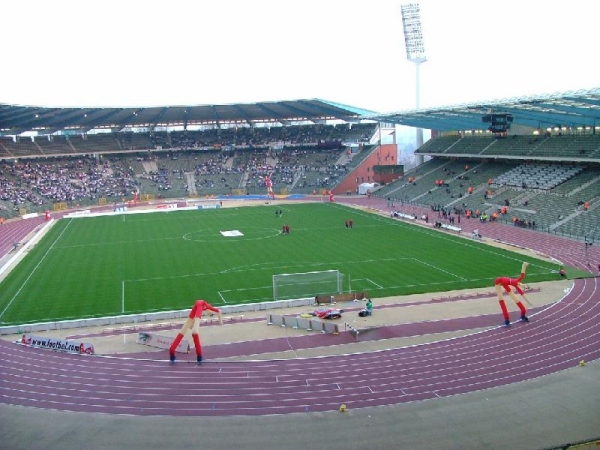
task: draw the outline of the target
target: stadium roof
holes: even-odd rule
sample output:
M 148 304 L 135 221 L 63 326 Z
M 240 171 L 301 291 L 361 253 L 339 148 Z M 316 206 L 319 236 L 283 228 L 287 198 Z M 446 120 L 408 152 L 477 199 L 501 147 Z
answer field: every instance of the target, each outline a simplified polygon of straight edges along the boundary
M 490 125 L 482 122 L 482 116 L 493 113 L 507 113 L 513 116 L 513 124 L 534 128 L 545 129 L 551 127 L 591 127 L 600 126 L 600 87 L 595 89 L 572 91 L 546 95 L 538 95 L 477 102 L 423 109 L 406 110 L 387 114 L 372 115 L 368 117 L 373 120 L 412 127 L 442 131 L 473 130 L 485 130 Z
M 79 132 L 87 132 L 95 128 L 107 128 L 118 130 L 130 127 L 140 127 L 206 125 L 219 127 L 224 124 L 248 124 L 252 126 L 262 123 L 280 123 L 285 125 L 301 122 L 323 123 L 328 120 L 339 120 L 350 122 L 369 120 L 440 131 L 485 130 L 489 126 L 481 120 L 483 116 L 492 113 L 505 113 L 513 115 L 513 125 L 544 129 L 551 127 L 600 127 L 600 88 L 469 103 L 423 109 L 407 110 L 384 114 L 319 99 L 313 99 L 221 105 L 171 106 L 129 108 L 57 108 L 0 104 L 0 134 L 19 134 L 29 131 L 37 131 L 41 134 L 51 134 L 60 130 L 73 129 Z
M 376 113 L 371 111 L 316 99 L 300 100 L 221 105 L 175 106 L 144 107 L 134 108 L 72 108 L 59 108 L 0 104 L 0 134 L 21 134 L 28 131 L 37 131 L 41 134 L 52 134 L 60 130 L 75 129 L 80 132 L 87 132 L 95 128 L 108 128 L 119 130 L 128 127 L 143 127 L 205 125 L 220 126 L 221 124 L 246 123 L 252 126 L 262 123 L 277 123 L 288 124 L 301 121 L 322 122 L 329 120 L 341 120 L 356 123 L 362 115 Z

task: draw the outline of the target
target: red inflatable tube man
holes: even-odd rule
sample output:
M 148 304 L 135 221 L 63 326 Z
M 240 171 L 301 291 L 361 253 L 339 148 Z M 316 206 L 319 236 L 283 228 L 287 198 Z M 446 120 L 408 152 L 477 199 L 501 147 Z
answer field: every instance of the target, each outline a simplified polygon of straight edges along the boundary
M 203 360 L 200 340 L 199 335 L 199 324 L 203 311 L 208 310 L 218 313 L 219 323 L 222 324 L 222 320 L 221 311 L 217 308 L 214 307 L 204 300 L 196 300 L 196 301 L 190 312 L 186 321 L 170 347 L 169 352 L 171 364 L 175 362 L 175 352 L 188 329 L 192 328 L 192 336 L 196 352 L 197 362 L 199 365 Z
M 504 325 L 508 327 L 510 326 L 510 317 L 503 295 L 503 289 L 511 298 L 520 310 L 521 315 L 520 319 L 524 322 L 529 322 L 527 315 L 527 311 L 524 305 L 517 297 L 513 291 L 513 287 L 529 305 L 532 305 L 525 295 L 520 282 L 524 279 L 528 265 L 525 261 L 522 265 L 521 275 L 517 278 L 501 277 L 495 278 L 495 286 L 501 310 L 505 321 Z
M 274 199 L 275 197 L 273 189 L 273 183 L 270 175 L 266 175 L 263 177 L 267 191 L 268 196 Z

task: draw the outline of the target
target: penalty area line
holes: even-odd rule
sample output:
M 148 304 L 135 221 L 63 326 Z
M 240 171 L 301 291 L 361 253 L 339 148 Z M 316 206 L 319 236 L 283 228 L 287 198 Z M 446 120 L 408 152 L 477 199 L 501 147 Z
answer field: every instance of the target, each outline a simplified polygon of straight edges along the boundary
M 375 286 L 380 289 L 383 289 L 383 286 L 382 286 L 370 279 L 366 278 L 365 280 L 369 282 Z M 357 281 L 356 279 L 355 281 Z
M 236 293 L 243 292 L 261 290 L 268 289 L 272 287 L 273 286 L 264 286 L 262 287 L 244 288 L 236 289 L 220 290 L 219 289 L 218 294 L 222 301 L 226 304 L 228 304 L 228 303 L 225 298 L 224 294 L 232 292 Z M 253 299 L 247 298 L 250 302 L 263 300 L 264 299 L 259 298 L 260 299 Z M 265 299 L 264 300 L 268 300 L 269 299 Z
M 421 260 L 417 258 L 412 259 L 435 270 L 442 272 L 459 279 L 465 281 L 467 281 L 467 279 L 458 275 L 438 267 L 425 261 Z

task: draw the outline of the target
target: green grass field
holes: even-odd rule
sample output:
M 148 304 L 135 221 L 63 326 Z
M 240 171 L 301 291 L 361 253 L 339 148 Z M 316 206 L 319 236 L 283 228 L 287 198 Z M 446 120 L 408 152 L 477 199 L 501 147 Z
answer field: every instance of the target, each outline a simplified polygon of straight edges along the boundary
M 556 265 L 459 237 L 408 224 L 389 218 L 335 204 L 319 204 L 268 205 L 210 210 L 177 211 L 59 220 L 0 285 L 0 324 L 5 325 L 183 309 L 189 308 L 195 299 L 204 299 L 217 306 L 273 300 L 272 279 L 273 274 L 319 271 L 337 269 L 344 274 L 344 291 L 367 291 L 372 298 L 419 293 L 492 286 L 496 276 L 517 276 L 524 260 L 530 261 L 526 283 L 556 279 Z M 220 231 L 239 230 L 244 236 L 224 237 Z M 283 223 L 290 224 L 290 235 L 280 234 Z M 344 222 L 348 217 L 353 219 L 354 227 L 346 230 Z M 283 217 L 276 217 L 275 210 L 283 209 Z

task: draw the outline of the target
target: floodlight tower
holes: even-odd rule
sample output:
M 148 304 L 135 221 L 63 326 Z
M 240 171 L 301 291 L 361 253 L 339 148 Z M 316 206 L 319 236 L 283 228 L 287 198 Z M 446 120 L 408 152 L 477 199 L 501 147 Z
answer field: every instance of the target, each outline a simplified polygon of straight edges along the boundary
M 416 108 L 420 109 L 420 65 L 427 60 L 425 54 L 420 13 L 420 7 L 418 3 L 405 4 L 401 6 L 402 21 L 405 40 L 406 53 L 408 61 L 414 63 L 416 67 Z M 416 136 L 416 148 L 423 146 L 423 129 L 417 127 Z M 422 155 L 417 155 L 417 165 L 422 164 L 424 160 Z

